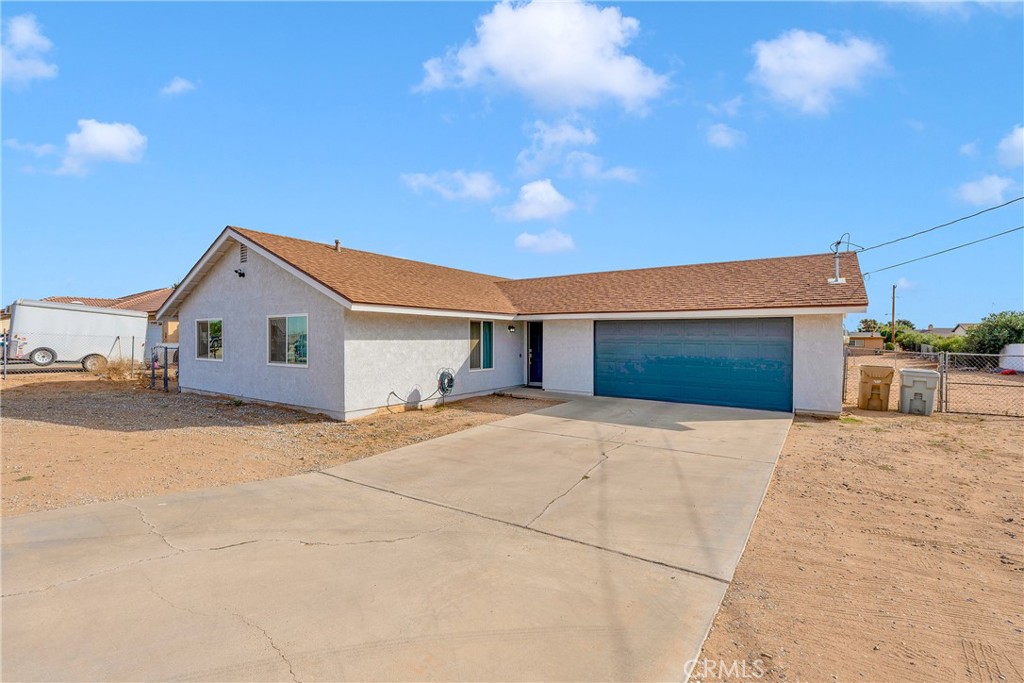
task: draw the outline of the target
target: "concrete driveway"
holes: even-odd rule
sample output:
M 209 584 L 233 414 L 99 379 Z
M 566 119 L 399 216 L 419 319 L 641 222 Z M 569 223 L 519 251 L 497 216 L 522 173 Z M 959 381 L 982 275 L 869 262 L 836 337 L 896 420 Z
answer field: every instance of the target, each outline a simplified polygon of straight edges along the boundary
M 791 421 L 789 414 L 587 397 L 317 473 L 145 499 L 25 515 L 3 519 L 3 676 L 5 680 L 683 680 L 687 661 L 696 656 L 739 559 Z

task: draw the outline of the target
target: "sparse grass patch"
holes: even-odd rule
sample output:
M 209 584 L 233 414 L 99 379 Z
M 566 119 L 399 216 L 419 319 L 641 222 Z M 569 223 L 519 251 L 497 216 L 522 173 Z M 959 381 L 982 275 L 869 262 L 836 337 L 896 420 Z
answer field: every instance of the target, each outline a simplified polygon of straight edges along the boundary
M 851 416 L 843 416 L 839 418 L 839 422 L 843 424 L 855 424 L 863 422 L 861 419 Z
M 17 482 L 28 481 L 33 479 L 34 478 L 30 475 L 26 475 L 14 480 Z

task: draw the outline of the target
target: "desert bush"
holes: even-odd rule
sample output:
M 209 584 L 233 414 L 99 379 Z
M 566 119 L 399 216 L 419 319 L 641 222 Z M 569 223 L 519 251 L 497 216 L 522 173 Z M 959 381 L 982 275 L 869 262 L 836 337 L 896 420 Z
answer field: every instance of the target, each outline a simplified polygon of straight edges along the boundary
M 126 359 L 119 359 L 117 360 L 111 360 L 107 361 L 104 376 L 113 381 L 124 381 L 132 379 L 132 374 L 133 367 L 131 361 Z M 133 373 L 137 376 L 140 373 Z
M 919 352 L 923 345 L 931 345 L 936 351 L 953 352 L 963 351 L 967 338 L 958 336 L 944 337 L 916 331 L 909 331 L 900 334 L 898 338 L 900 346 L 905 350 Z
M 1024 343 L 1024 311 L 1005 311 L 988 315 L 977 325 L 969 330 L 966 336 L 964 349 L 968 352 L 973 353 L 998 354 L 1006 344 Z

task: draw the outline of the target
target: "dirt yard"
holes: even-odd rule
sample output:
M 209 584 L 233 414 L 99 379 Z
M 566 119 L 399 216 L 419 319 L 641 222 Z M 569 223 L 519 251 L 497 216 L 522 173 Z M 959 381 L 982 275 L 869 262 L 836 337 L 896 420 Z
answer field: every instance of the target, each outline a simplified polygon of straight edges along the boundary
M 839 681 L 1024 681 L 1024 419 L 939 415 L 930 418 L 854 410 L 840 421 L 796 418 L 747 547 L 694 672 L 693 681 L 737 680 L 737 675 L 721 675 L 723 667 L 752 676 L 766 670 L 760 681 Z
M 442 408 L 380 415 L 344 424 L 323 417 L 295 411 L 194 395 L 153 391 L 125 382 L 104 381 L 83 373 L 10 376 L 0 390 L 0 447 L 2 451 L 2 515 L 13 514 L 285 476 L 324 468 L 551 405 L 548 401 L 491 396 L 452 403 Z

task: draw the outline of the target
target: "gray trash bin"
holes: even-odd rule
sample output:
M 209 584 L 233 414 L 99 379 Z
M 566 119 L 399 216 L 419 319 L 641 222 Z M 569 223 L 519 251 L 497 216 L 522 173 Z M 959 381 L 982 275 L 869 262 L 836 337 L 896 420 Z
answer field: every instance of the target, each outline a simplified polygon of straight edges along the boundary
M 899 371 L 901 375 L 899 408 L 900 412 L 905 413 L 929 416 L 933 414 L 936 391 L 939 381 L 939 371 L 924 369 L 904 369 Z

